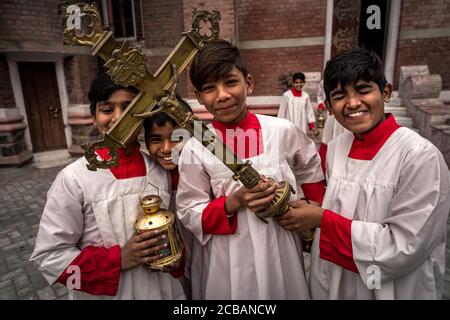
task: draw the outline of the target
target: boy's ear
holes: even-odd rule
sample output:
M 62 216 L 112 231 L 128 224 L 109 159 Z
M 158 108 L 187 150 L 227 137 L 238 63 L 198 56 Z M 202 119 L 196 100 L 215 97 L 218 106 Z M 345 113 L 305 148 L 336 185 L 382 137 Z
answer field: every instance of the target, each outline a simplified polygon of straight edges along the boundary
M 246 82 L 247 88 L 247 95 L 251 95 L 253 91 L 254 87 L 254 83 L 253 78 L 249 73 L 247 76 Z
M 329 115 L 333 115 L 333 110 L 332 110 L 330 102 L 326 99 L 324 102 L 327 109 L 329 113 Z
M 97 127 L 97 123 L 95 114 L 93 115 L 91 115 L 91 117 L 93 121 L 93 126 L 96 127 Z
M 199 90 L 194 90 L 197 101 L 202 105 L 204 105 L 204 104 L 198 91 Z
M 393 90 L 392 85 L 391 83 L 387 83 L 383 90 L 383 96 L 384 102 L 389 103 L 391 98 L 392 90 Z

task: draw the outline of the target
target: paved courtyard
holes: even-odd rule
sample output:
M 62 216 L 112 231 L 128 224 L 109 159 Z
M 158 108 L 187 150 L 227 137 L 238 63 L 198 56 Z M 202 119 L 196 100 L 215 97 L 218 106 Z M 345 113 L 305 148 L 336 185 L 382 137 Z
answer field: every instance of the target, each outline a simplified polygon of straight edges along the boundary
M 67 299 L 67 289 L 60 284 L 50 287 L 37 269 L 28 261 L 32 251 L 42 211 L 45 204 L 47 191 L 61 167 L 46 169 L 37 169 L 30 164 L 21 168 L 0 168 L 0 300 L 11 299 Z M 450 300 L 450 238 L 447 243 L 446 288 L 444 298 Z M 450 235 L 450 225 L 448 231 Z
M 28 261 L 34 247 L 34 243 L 42 211 L 45 204 L 47 191 L 61 167 L 46 169 L 37 169 L 30 164 L 21 168 L 0 168 L 0 299 L 67 299 L 67 291 L 65 287 L 58 284 L 51 288 L 37 269 Z

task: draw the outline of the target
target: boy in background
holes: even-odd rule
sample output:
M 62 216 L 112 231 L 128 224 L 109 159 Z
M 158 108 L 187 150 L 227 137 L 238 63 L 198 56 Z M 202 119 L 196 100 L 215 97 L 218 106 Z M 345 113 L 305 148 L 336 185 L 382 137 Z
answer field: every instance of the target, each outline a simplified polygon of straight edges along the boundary
M 305 75 L 301 72 L 293 73 L 292 82 L 294 87 L 286 91 L 282 96 L 279 108 L 278 115 L 279 118 L 283 118 L 289 120 L 301 129 L 306 135 L 310 132 L 316 136 L 320 133 L 316 128 L 315 125 L 316 120 L 310 98 L 308 93 L 302 90 L 305 84 Z

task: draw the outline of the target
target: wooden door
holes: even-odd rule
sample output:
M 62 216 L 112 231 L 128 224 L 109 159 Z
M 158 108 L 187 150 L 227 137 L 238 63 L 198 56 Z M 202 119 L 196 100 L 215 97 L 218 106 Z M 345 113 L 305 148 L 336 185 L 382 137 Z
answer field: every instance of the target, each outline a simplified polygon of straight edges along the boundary
M 55 64 L 51 62 L 18 62 L 18 67 L 20 75 L 29 128 L 34 152 L 45 151 L 64 148 L 67 148 L 64 128 L 55 70 Z

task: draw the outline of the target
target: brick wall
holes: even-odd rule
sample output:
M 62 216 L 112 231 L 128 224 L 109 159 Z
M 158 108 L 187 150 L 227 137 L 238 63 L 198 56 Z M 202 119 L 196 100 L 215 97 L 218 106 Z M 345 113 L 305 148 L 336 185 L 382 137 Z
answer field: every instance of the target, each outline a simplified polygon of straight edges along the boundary
M 93 80 L 97 73 L 97 58 L 90 56 L 79 55 L 75 56 L 71 56 L 64 59 L 64 65 L 66 84 L 67 91 L 69 99 L 69 104 L 87 104 L 88 100 L 87 95 L 91 81 Z
M 417 39 L 399 39 L 396 61 L 395 84 L 397 88 L 400 66 L 405 65 L 428 65 L 432 74 L 437 73 L 442 76 L 443 86 L 444 90 L 450 90 L 450 71 L 447 70 L 450 63 L 450 58 L 448 54 L 450 47 L 450 37 L 437 37 L 439 38 Z M 450 28 L 450 1 L 436 0 L 427 1 L 411 0 L 403 0 L 400 27 L 400 31 L 408 31 L 422 29 L 433 29 Z
M 281 0 L 276 2 L 268 0 L 244 0 L 237 2 L 236 10 L 239 41 L 246 41 L 280 39 L 293 38 L 320 37 L 325 35 L 326 13 L 326 0 L 312 1 L 313 0 L 298 1 Z M 278 80 L 281 76 L 298 71 L 309 72 L 321 72 L 323 67 L 324 52 L 324 46 L 314 46 L 256 49 L 242 50 L 242 54 L 248 65 L 249 71 L 254 76 L 255 84 L 254 95 L 281 95 L 284 90 L 279 87 Z
M 310 0 L 304 1 L 296 1 L 282 0 L 277 2 L 266 0 L 251 0 L 233 1 L 229 0 L 211 1 L 185 0 L 184 5 L 184 25 L 186 30 L 189 28 L 192 8 L 211 10 L 215 9 L 220 11 L 221 15 L 220 25 L 222 38 L 230 39 L 236 42 L 245 41 L 313 37 L 324 36 L 325 32 L 326 6 L 326 0 L 314 1 Z M 310 72 L 322 70 L 323 56 L 323 46 L 310 46 L 303 47 L 241 50 L 242 55 L 255 79 L 255 90 L 254 95 L 278 95 L 282 93 L 278 86 L 278 78 L 287 73 L 300 70 Z M 193 97 L 193 89 L 189 82 L 189 97 Z M 318 27 L 310 28 L 312 22 Z
M 5 55 L 0 55 L 0 108 L 11 108 L 15 107 L 15 102 L 11 85 L 9 70 L 7 62 Z
M 0 39 L 7 42 L 20 42 L 27 41 L 50 42 L 54 41 L 58 42 L 62 42 L 61 19 L 57 12 L 57 7 L 58 1 L 54 0 L 23 0 L 19 1 L 11 0 L 4 0 L 0 2 L 0 7 L 2 26 L 0 29 Z
M 281 0 L 276 1 L 270 0 L 243 0 L 237 2 L 236 14 L 238 18 L 238 23 L 239 41 L 252 40 L 262 40 L 282 38 L 298 38 L 305 37 L 324 36 L 325 32 L 326 8 L 326 0 L 305 0 L 301 1 Z
M 161 48 L 174 47 L 180 38 L 180 35 L 183 30 L 183 12 L 182 1 L 178 0 L 167 0 L 163 1 L 143 1 L 144 29 L 146 48 Z
M 323 58 L 323 46 L 309 46 L 307 47 L 283 48 L 256 50 L 243 50 L 242 55 L 248 66 L 249 73 L 253 75 L 255 83 L 255 89 L 253 93 L 256 96 L 281 95 L 285 89 L 279 88 L 278 81 L 280 76 L 299 71 L 309 72 L 322 71 Z
M 450 27 L 450 2 L 446 0 L 431 0 L 427 1 L 417 0 L 402 0 L 402 9 L 400 26 L 401 30 L 412 29 L 418 29 L 437 28 Z

